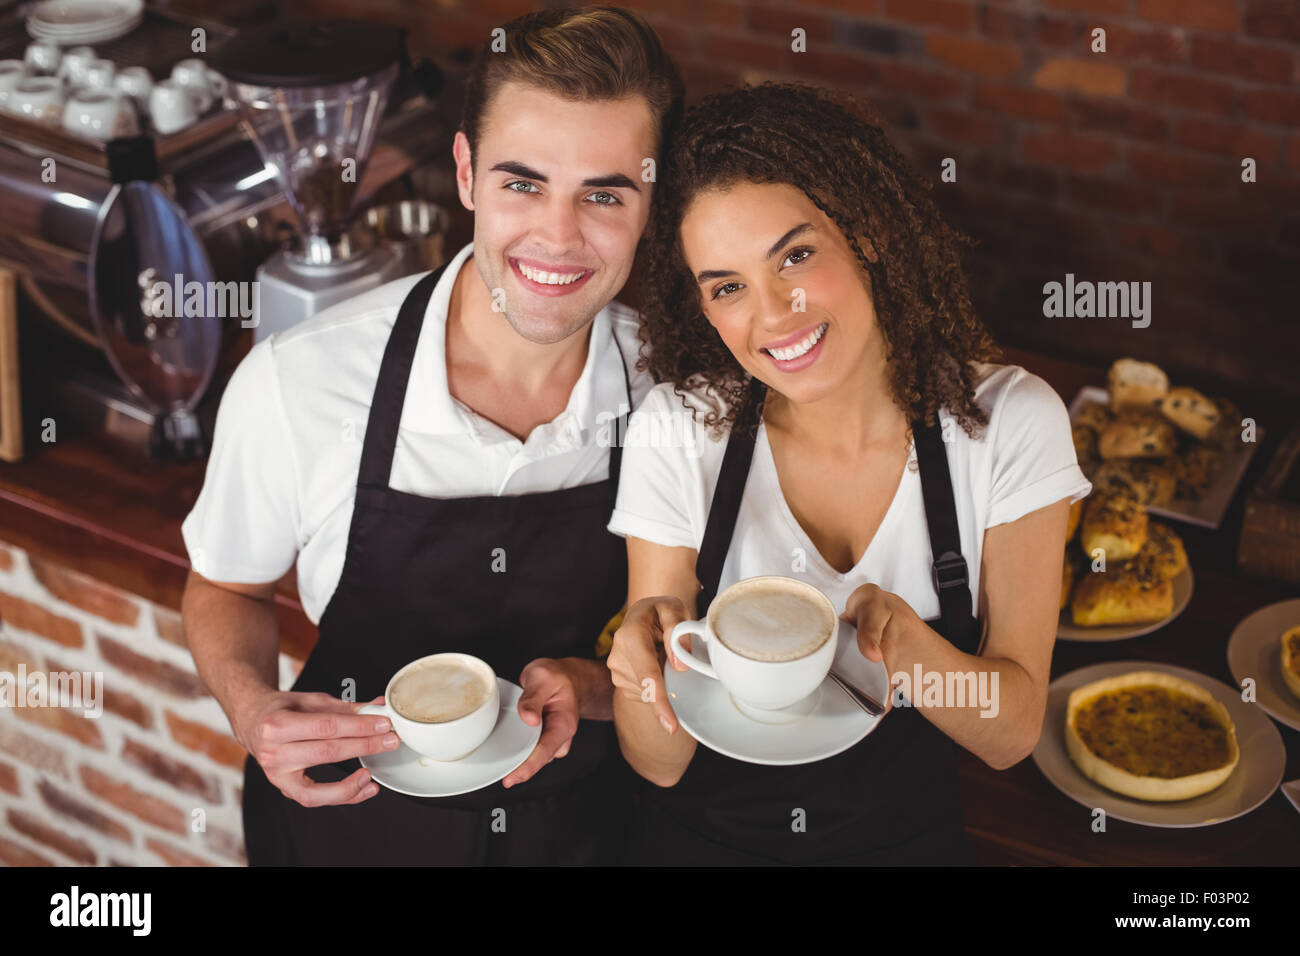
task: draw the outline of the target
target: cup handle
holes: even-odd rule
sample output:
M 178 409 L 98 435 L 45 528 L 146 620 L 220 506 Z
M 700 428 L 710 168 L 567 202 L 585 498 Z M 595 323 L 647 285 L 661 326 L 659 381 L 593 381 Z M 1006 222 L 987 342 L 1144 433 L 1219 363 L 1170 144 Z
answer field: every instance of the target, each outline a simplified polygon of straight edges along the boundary
M 393 713 L 391 709 L 387 704 L 381 705 L 371 703 L 367 703 L 358 710 L 358 715 L 377 715 L 388 716 L 391 720 Z
M 684 649 L 680 639 L 685 635 L 699 638 L 704 643 L 708 642 L 706 622 L 701 620 L 689 620 L 681 622 L 674 627 L 670 639 L 670 643 L 675 656 L 690 668 L 716 680 L 718 677 L 712 666 Z

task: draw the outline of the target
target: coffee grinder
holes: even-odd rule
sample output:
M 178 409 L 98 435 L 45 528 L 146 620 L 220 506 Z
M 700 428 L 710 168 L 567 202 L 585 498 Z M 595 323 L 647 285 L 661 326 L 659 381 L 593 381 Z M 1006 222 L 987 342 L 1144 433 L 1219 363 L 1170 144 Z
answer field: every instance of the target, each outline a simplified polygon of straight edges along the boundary
M 266 165 L 265 175 L 278 179 L 301 227 L 296 246 L 271 255 L 257 271 L 253 300 L 255 342 L 293 326 L 333 304 L 421 268 L 400 245 L 377 243 L 370 231 L 352 227 L 358 188 L 404 56 L 404 34 L 400 29 L 369 22 L 332 20 L 272 25 L 240 33 L 215 53 L 212 65 L 228 82 L 226 97 L 239 107 L 246 129 Z

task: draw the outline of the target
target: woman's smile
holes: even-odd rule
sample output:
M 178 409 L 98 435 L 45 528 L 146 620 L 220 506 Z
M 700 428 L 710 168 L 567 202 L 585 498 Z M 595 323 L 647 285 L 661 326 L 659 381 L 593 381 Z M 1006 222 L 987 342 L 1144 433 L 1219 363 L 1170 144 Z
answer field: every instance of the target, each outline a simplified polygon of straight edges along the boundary
M 829 323 L 824 322 L 763 346 L 759 349 L 779 371 L 790 373 L 797 372 L 813 364 L 823 352 L 826 335 L 829 329 Z

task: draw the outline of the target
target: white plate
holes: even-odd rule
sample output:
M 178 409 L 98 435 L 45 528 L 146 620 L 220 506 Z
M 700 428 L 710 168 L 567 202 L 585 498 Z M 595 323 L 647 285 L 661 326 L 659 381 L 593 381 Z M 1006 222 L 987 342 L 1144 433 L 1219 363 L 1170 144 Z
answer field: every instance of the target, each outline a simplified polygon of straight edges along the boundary
M 143 10 L 143 0 L 45 0 L 31 7 L 28 18 L 29 24 L 52 29 L 79 29 L 120 22 L 141 14 Z
M 1290 690 L 1283 679 L 1280 655 L 1280 636 L 1287 630 L 1300 624 L 1300 599 L 1276 603 L 1263 607 L 1244 618 L 1233 631 L 1227 646 L 1228 666 L 1239 686 L 1246 677 L 1254 678 L 1257 704 L 1275 720 L 1300 731 L 1300 700 Z
M 876 727 L 881 718 L 868 716 L 829 676 L 807 700 L 790 708 L 783 723 L 761 723 L 742 714 L 720 682 L 690 669 L 681 674 L 665 663 L 665 681 L 671 704 L 681 726 L 702 744 L 726 756 L 751 763 L 777 766 L 806 764 L 831 757 L 855 745 Z M 858 651 L 854 626 L 841 621 L 837 636 L 838 641 L 834 669 L 852 684 L 884 705 L 890 688 L 885 664 L 868 661 Z M 696 652 L 707 657 L 707 648 Z
M 62 46 L 92 45 L 107 42 L 128 34 L 138 27 L 143 18 L 136 17 L 115 25 L 101 27 L 90 30 L 74 32 L 68 31 L 52 31 L 29 25 L 28 32 L 35 39 L 53 42 Z
M 1161 663 L 1125 660 L 1097 664 L 1062 675 L 1050 684 L 1043 731 L 1031 757 L 1045 777 L 1067 796 L 1089 808 L 1102 808 L 1109 817 L 1147 826 L 1167 828 L 1199 827 L 1225 822 L 1250 812 L 1268 799 L 1277 788 L 1285 771 L 1286 753 L 1282 738 L 1275 725 L 1254 705 L 1242 702 L 1239 692 L 1218 681 L 1197 672 Z M 1100 679 L 1143 670 L 1160 671 L 1186 679 L 1203 687 L 1226 707 L 1235 729 L 1240 751 L 1239 763 L 1227 780 L 1211 792 L 1184 801 L 1150 802 L 1127 797 L 1103 787 L 1083 775 L 1069 757 L 1064 737 L 1065 716 L 1069 694 L 1076 688 Z
M 419 797 L 449 797 L 478 790 L 498 782 L 523 763 L 536 745 L 541 735 L 541 726 L 530 727 L 518 716 L 517 705 L 523 690 L 517 685 L 498 676 L 501 706 L 497 723 L 488 739 L 473 752 L 457 761 L 441 762 L 422 757 L 404 744 L 396 750 L 361 757 L 360 761 L 376 782 L 397 792 Z
M 1158 621 L 1135 624 L 1084 627 L 1073 624 L 1070 603 L 1060 612 L 1057 635 L 1059 639 L 1083 642 L 1107 642 L 1139 637 L 1159 629 L 1181 614 L 1190 601 L 1193 591 L 1193 576 L 1190 564 L 1173 579 L 1173 608 L 1170 614 Z
M 1205 495 L 1199 501 L 1176 498 L 1164 507 L 1146 506 L 1148 513 L 1210 528 L 1218 528 L 1235 492 L 1258 445 L 1264 439 L 1265 430 L 1257 425 L 1255 443 L 1235 441 L 1225 449 L 1217 471 Z M 1068 406 L 1071 422 L 1083 406 L 1095 403 L 1109 405 L 1109 393 L 1104 387 L 1084 386 Z

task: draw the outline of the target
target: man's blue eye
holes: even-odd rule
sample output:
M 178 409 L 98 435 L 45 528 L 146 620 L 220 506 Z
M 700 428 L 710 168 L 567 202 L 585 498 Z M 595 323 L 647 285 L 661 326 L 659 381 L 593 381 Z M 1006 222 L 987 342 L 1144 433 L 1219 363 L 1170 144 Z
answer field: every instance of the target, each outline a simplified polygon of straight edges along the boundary
M 598 201 L 594 204 L 603 205 L 617 205 L 622 203 L 613 193 L 603 191 L 592 194 L 593 197 L 598 197 L 602 196 L 607 198 L 606 200 Z
M 507 183 L 507 188 L 517 192 L 529 192 L 536 191 L 536 188 L 534 184 L 524 181 L 514 181 L 508 184 Z M 524 189 L 518 189 L 514 187 L 528 187 Z

